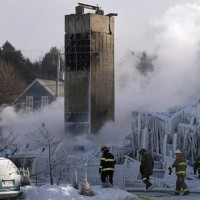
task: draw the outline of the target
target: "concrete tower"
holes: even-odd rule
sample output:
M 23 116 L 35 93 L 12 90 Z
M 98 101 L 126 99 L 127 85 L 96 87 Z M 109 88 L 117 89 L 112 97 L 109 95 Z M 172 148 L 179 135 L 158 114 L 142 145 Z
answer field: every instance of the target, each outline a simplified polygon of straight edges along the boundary
M 114 121 L 114 41 L 114 17 L 112 17 L 117 15 L 111 13 L 105 16 L 104 13 L 98 6 L 93 6 L 79 3 L 76 8 L 76 12 L 77 13 L 65 16 L 65 60 L 66 64 L 65 73 L 65 126 L 67 131 L 73 134 L 79 134 L 86 133 L 97 134 L 104 124 L 110 121 Z M 84 14 L 84 8 L 95 10 L 95 13 L 90 13 Z

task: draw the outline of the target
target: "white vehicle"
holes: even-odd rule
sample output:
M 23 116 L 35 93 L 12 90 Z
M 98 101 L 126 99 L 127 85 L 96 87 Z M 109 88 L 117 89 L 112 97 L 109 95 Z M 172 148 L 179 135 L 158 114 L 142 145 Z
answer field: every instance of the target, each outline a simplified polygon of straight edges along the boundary
M 15 199 L 21 195 L 22 195 L 22 193 L 20 189 L 21 181 L 21 176 L 19 171 L 15 164 L 10 160 L 6 158 L 0 157 L 0 199 Z

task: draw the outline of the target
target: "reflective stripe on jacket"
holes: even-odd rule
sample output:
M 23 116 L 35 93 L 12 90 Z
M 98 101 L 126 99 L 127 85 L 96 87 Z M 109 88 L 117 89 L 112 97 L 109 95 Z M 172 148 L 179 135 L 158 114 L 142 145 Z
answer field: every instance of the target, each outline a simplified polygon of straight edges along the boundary
M 102 156 L 101 155 L 100 163 L 100 167 L 98 167 L 102 170 L 100 171 L 106 171 L 110 170 L 114 171 L 114 167 L 116 162 L 115 161 L 114 156 L 109 152 L 104 152 Z
M 177 175 L 182 174 L 182 175 L 186 175 L 186 171 L 187 165 L 186 161 L 183 156 L 179 156 L 179 158 L 178 156 L 172 165 L 172 168 L 175 168 L 176 172 Z

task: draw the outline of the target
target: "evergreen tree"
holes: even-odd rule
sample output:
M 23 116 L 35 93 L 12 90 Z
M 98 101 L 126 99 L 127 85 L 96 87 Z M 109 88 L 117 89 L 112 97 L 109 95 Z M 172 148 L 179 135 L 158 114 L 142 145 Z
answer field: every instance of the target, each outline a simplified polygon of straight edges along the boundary
M 18 72 L 18 74 L 20 74 L 24 81 L 28 83 L 32 82 L 36 77 L 38 73 L 39 68 L 38 67 L 38 63 L 32 64 L 29 59 L 25 59 L 22 54 L 20 50 L 16 50 L 12 45 L 10 42 L 6 41 L 0 50 L 0 59 L 4 60 L 8 65 L 12 65 Z
M 58 59 L 60 58 L 60 65 L 61 71 L 64 67 L 64 62 L 62 58 L 63 57 L 60 57 L 60 52 L 56 47 L 52 47 L 50 50 L 50 52 L 46 53 L 41 63 L 41 78 L 46 79 L 56 80 L 57 75 L 57 71 Z
M 41 68 L 42 78 L 47 79 L 49 79 L 56 80 L 57 66 L 59 52 L 57 48 L 56 47 L 52 47 L 50 50 L 50 52 L 46 53 L 41 63 Z
M 56 47 L 52 47 L 48 53 L 46 53 L 41 62 L 37 62 L 33 63 L 28 59 L 25 59 L 23 55 L 20 50 L 16 50 L 9 41 L 6 41 L 2 46 L 2 48 L 0 48 L 0 59 L 5 61 L 8 65 L 12 65 L 18 73 L 27 84 L 30 84 L 34 79 L 39 78 L 43 79 L 56 80 L 57 74 L 58 59 L 60 56 L 60 67 L 63 72 L 64 66 L 64 62 L 62 58 L 59 51 Z
M 15 66 L 16 66 L 20 67 L 19 66 L 24 64 L 25 60 L 22 55 L 21 51 L 15 50 L 15 49 L 11 44 L 10 42 L 6 41 L 2 47 L 2 52 L 1 57 L 5 62 L 9 62 Z

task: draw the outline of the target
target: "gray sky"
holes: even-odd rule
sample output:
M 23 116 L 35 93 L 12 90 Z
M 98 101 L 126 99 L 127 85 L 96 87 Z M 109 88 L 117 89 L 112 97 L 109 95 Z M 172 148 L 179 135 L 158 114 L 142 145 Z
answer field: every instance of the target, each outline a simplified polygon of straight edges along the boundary
M 167 0 L 163 1 L 159 0 L 119 0 L 115 1 L 111 0 L 102 0 L 98 1 L 90 0 L 81 1 L 71 0 L 0 0 L 0 46 L 2 46 L 7 39 L 15 48 L 23 51 L 23 54 L 29 57 L 33 60 L 38 58 L 39 55 L 43 56 L 45 52 L 47 52 L 53 46 L 60 48 L 64 48 L 64 15 L 75 13 L 75 8 L 78 4 L 78 2 L 94 5 L 98 4 L 105 12 L 105 14 L 112 12 L 118 13 L 118 17 L 116 17 L 116 25 L 115 29 L 116 31 L 115 44 L 116 60 L 118 60 L 121 54 L 123 54 L 126 49 L 132 49 L 137 50 L 144 49 L 149 38 L 154 33 L 149 30 L 149 22 L 162 16 L 167 9 L 179 3 L 188 2 L 187 0 Z M 190 2 L 198 2 L 198 0 L 191 0 Z M 94 12 L 91 10 L 86 10 L 86 12 Z

